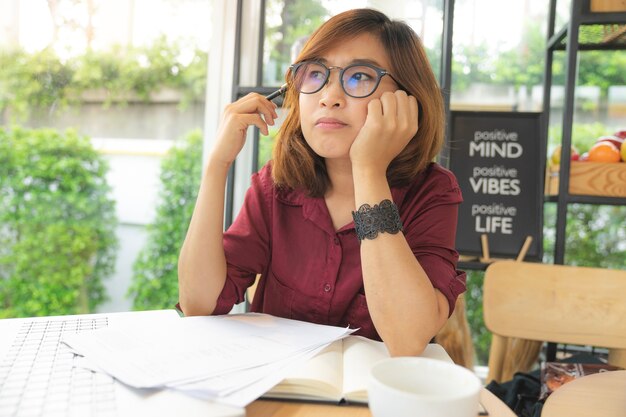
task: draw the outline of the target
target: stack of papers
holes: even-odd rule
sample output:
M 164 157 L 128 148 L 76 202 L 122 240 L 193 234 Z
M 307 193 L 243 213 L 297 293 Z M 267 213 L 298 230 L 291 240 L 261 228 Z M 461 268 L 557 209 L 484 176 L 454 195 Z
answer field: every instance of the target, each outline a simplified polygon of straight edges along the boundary
M 176 389 L 201 398 L 239 407 L 243 407 L 262 395 L 283 379 L 291 368 L 311 358 L 331 343 L 351 334 L 354 330 L 315 324 L 254 313 L 208 317 L 191 317 L 163 322 L 100 329 L 92 332 L 66 336 L 63 340 L 74 352 L 84 357 L 82 366 L 108 374 L 128 385 L 137 388 L 147 388 Z

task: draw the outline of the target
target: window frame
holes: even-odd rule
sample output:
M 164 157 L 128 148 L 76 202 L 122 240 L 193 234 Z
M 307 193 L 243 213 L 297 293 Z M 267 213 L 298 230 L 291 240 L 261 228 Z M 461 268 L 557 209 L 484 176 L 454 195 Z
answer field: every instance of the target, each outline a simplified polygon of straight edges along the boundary
M 226 76 L 221 81 L 232 80 L 230 100 L 224 102 L 224 94 L 220 95 L 219 109 L 209 103 L 216 102 L 214 94 L 210 94 L 211 89 L 207 88 L 207 111 L 205 127 L 204 153 L 205 157 L 212 144 L 212 137 L 217 130 L 219 118 L 225 105 L 252 92 L 267 95 L 281 86 L 263 86 L 263 58 L 265 31 L 265 20 L 266 0 L 214 0 L 215 10 L 222 13 L 215 13 L 211 52 L 208 67 L 220 67 L 223 74 L 232 74 L 230 78 Z M 243 202 L 244 195 L 250 183 L 250 176 L 259 170 L 258 158 L 260 134 L 258 128 L 253 127 L 248 130 L 246 144 L 229 171 L 226 188 L 224 223 L 225 230 L 231 225 Z M 454 0 L 442 0 L 443 13 L 440 85 L 443 95 L 446 118 L 449 122 L 450 110 L 451 73 Z M 444 166 L 448 167 L 448 133 L 446 130 L 445 145 L 439 157 L 439 162 Z M 242 67 L 242 56 L 250 57 L 248 64 L 244 70 Z M 225 59 L 224 51 L 233 50 L 232 60 Z M 235 27 L 234 36 L 231 40 L 232 31 L 231 27 Z M 224 82 L 219 86 L 220 90 L 228 83 Z M 219 57 L 215 55 L 212 51 L 220 51 Z M 277 104 L 281 107 L 282 103 L 278 99 Z M 209 75 L 208 86 L 212 79 Z

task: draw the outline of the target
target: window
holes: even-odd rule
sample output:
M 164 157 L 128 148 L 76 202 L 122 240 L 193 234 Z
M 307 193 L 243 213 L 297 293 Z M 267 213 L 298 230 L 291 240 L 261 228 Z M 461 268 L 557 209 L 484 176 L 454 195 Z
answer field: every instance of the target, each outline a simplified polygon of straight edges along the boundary
M 0 299 L 9 300 L 0 309 L 18 315 L 31 315 L 130 310 L 133 301 L 126 296 L 137 254 L 147 243 L 146 226 L 157 218 L 160 165 L 167 151 L 192 132 L 203 128 L 207 59 L 211 36 L 212 0 L 5 0 L 0 5 L 0 144 L 16 138 L 14 127 L 28 129 L 31 147 L 15 157 L 29 157 L 29 163 L 20 165 L 20 175 L 10 174 L 0 180 L 0 247 Z M 38 222 L 45 232 L 25 241 L 23 228 Z M 99 183 L 104 179 L 98 192 L 86 198 L 83 192 L 86 184 Z M 80 173 L 97 176 L 84 182 L 79 180 L 73 165 L 85 167 Z M 87 146 L 75 148 L 75 136 L 86 137 Z M 49 260 L 48 264 L 37 264 L 36 253 Z M 106 162 L 108 169 L 98 172 L 100 160 Z M 23 174 L 24 183 L 9 182 Z M 90 147 L 96 149 L 98 157 L 91 157 Z M 56 211 L 56 207 L 69 207 L 66 212 Z M 23 223 L 18 222 L 20 213 L 27 217 Z M 34 256 L 30 262 L 18 256 Z M 77 133 L 64 133 L 71 128 Z

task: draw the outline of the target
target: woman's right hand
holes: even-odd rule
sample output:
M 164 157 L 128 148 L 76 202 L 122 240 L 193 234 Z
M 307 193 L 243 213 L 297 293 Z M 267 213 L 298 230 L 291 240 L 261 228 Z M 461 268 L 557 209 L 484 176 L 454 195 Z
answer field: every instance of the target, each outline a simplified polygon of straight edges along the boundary
M 276 112 L 277 105 L 270 101 L 263 96 L 256 93 L 250 93 L 235 102 L 228 104 L 225 109 L 218 130 L 216 143 L 211 153 L 210 159 L 214 162 L 222 163 L 229 167 L 245 144 L 246 134 L 248 127 L 253 125 L 259 128 L 260 132 L 264 135 L 268 135 L 268 125 L 274 125 L 274 121 L 278 116 Z

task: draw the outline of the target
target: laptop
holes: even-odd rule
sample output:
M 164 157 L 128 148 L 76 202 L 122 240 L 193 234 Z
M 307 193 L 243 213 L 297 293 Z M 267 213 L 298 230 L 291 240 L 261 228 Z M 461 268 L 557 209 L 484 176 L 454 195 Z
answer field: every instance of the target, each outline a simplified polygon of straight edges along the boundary
M 180 319 L 176 310 L 150 311 L 29 318 L 0 320 L 0 417 L 61 416 L 124 417 L 129 416 L 167 416 L 184 415 L 188 417 L 196 416 L 235 417 L 245 416 L 245 409 L 223 405 L 199 399 L 171 390 L 139 390 L 126 386 L 108 375 L 95 372 L 76 366 L 82 358 L 72 353 L 66 345 L 60 342 L 62 336 L 130 322 L 140 323 L 145 320 L 156 322 Z

